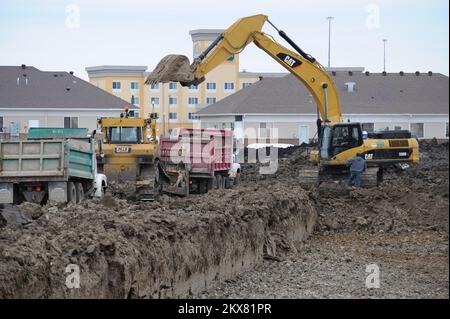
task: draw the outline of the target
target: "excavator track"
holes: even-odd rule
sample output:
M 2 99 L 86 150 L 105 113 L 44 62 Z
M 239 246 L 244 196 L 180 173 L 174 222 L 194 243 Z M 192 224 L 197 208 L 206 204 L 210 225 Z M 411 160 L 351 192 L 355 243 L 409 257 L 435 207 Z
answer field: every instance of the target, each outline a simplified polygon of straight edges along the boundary
M 300 186 L 307 188 L 318 186 L 322 182 L 337 180 L 346 181 L 348 174 L 342 175 L 338 175 L 328 174 L 323 171 L 321 171 L 319 167 L 307 167 L 309 168 L 302 169 L 299 173 L 298 178 Z M 362 188 L 372 188 L 377 187 L 382 178 L 381 176 L 381 172 L 378 167 L 372 167 L 367 169 L 362 175 Z
M 320 181 L 319 174 L 319 167 L 312 167 L 310 168 L 306 168 L 299 171 L 298 179 L 299 181 L 300 186 L 309 188 L 310 187 L 318 186 Z
M 365 188 L 373 188 L 378 186 L 380 179 L 380 172 L 378 167 L 368 167 L 362 175 L 362 187 Z

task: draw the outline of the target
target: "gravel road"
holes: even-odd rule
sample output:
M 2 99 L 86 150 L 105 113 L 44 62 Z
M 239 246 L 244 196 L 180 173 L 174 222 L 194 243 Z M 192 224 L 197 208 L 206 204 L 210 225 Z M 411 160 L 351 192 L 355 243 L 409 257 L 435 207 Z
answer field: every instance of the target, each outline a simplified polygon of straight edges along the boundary
M 266 260 L 256 268 L 242 274 L 234 280 L 220 283 L 208 291 L 199 294 L 197 298 L 449 298 L 448 235 L 434 232 L 423 232 L 396 235 L 390 234 L 378 234 L 350 233 L 313 236 L 304 246 L 301 254 L 285 256 L 281 261 Z M 377 263 L 380 273 L 380 288 L 366 288 L 366 278 L 370 273 L 366 271 L 366 266 Z

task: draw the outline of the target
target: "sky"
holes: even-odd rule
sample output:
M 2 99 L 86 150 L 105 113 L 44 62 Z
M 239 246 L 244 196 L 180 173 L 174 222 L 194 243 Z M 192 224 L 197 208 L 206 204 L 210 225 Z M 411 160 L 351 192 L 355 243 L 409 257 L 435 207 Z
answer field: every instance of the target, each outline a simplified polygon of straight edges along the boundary
M 386 46 L 386 71 L 391 72 L 413 72 L 417 71 L 449 74 L 449 2 L 445 0 L 333 0 L 228 0 L 224 1 L 202 0 L 50 0 L 0 0 L 0 65 L 31 65 L 46 71 L 74 71 L 77 76 L 87 79 L 85 67 L 100 65 L 137 65 L 148 66 L 150 72 L 163 55 L 177 53 L 192 57 L 192 41 L 188 31 L 202 28 L 225 29 L 241 17 L 262 13 L 269 16 L 270 21 L 283 30 L 305 51 L 312 55 L 326 67 L 328 60 L 328 16 L 333 16 L 331 32 L 331 67 L 363 67 L 372 72 L 383 72 L 383 39 L 387 39 Z M 250 44 L 240 56 L 240 68 L 254 72 L 284 72 L 285 70 L 255 46 Z M 263 31 L 272 35 L 282 44 L 287 45 L 270 26 L 266 25 Z

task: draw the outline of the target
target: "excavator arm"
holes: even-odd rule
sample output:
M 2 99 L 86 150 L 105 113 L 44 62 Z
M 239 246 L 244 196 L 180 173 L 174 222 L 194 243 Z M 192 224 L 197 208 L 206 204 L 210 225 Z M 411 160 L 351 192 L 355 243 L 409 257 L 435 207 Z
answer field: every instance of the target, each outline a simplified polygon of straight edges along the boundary
M 332 80 L 321 64 L 312 57 L 304 52 L 282 31 L 275 28 L 278 32 L 297 52 L 293 52 L 275 41 L 272 37 L 261 31 L 266 21 L 273 25 L 265 15 L 255 15 L 240 19 L 223 32 L 189 67 L 184 66 L 184 74 L 173 77 L 166 75 L 174 70 L 169 71 L 166 63 L 160 63 L 155 70 L 147 79 L 145 83 L 162 82 L 174 80 L 179 81 L 184 85 L 200 84 L 208 73 L 232 56 L 241 52 L 249 44 L 253 42 L 259 48 L 265 52 L 290 72 L 306 86 L 314 98 L 323 121 L 332 124 L 341 122 L 341 111 L 338 93 Z M 177 70 L 183 69 L 178 65 Z M 189 60 L 183 56 L 184 61 Z

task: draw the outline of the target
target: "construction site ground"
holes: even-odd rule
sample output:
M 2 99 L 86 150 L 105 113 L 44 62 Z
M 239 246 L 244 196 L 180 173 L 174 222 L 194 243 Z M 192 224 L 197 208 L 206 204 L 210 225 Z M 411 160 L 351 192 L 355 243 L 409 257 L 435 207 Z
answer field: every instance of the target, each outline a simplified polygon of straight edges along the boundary
M 342 183 L 326 183 L 307 189 L 298 186 L 298 172 L 309 165 L 307 149 L 303 147 L 280 150 L 279 170 L 274 175 L 259 175 L 259 164 L 244 164 L 241 183 L 232 190 L 215 190 L 205 195 L 194 195 L 188 198 L 175 198 L 164 195 L 152 203 L 135 203 L 109 195 L 102 199 L 88 200 L 80 205 L 66 206 L 21 204 L 19 216 L 14 212 L 16 207 L 0 207 L 0 298 L 86 298 L 154 298 L 179 297 L 202 298 L 449 298 L 448 224 L 449 176 L 448 142 L 441 144 L 430 141 L 421 143 L 421 164 L 406 171 L 389 170 L 385 175 L 385 180 L 378 188 L 347 191 Z M 65 283 L 67 278 L 66 267 L 71 264 L 80 266 L 80 289 L 68 289 Z M 367 265 L 378 265 L 380 273 L 380 288 L 367 289 Z

